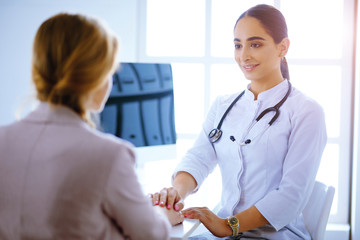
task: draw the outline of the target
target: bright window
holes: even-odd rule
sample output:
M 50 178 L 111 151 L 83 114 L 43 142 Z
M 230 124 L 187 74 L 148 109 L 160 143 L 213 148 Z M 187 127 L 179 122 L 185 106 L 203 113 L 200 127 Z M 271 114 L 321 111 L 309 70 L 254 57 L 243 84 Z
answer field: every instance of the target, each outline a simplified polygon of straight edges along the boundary
M 199 0 L 194 1 L 190 0 L 184 0 L 180 1 L 174 0 L 170 0 L 166 1 L 162 0 L 150 0 L 147 5 L 147 38 L 145 42 L 147 43 L 146 53 L 150 56 L 204 56 L 204 50 L 203 45 L 205 38 L 204 31 L 205 33 L 205 0 Z
M 176 131 L 185 134 L 191 134 L 199 132 L 204 114 L 204 93 L 203 89 L 204 83 L 204 68 L 203 64 L 199 63 L 172 63 L 173 74 L 174 88 L 175 107 Z

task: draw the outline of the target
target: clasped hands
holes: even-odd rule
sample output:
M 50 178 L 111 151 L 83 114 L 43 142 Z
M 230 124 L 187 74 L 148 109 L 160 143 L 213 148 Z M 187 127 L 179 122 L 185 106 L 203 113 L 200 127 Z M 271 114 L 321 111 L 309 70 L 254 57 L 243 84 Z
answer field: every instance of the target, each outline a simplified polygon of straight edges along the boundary
M 231 235 L 232 233 L 231 229 L 227 225 L 227 220 L 219 217 L 206 207 L 193 207 L 184 209 L 184 200 L 180 196 L 177 190 L 172 187 L 164 188 L 159 192 L 150 195 L 152 202 L 154 206 L 158 206 L 163 208 L 163 212 L 167 215 L 171 224 L 176 225 L 183 222 L 184 218 L 195 219 L 199 219 L 210 232 L 214 235 L 218 237 L 223 237 Z

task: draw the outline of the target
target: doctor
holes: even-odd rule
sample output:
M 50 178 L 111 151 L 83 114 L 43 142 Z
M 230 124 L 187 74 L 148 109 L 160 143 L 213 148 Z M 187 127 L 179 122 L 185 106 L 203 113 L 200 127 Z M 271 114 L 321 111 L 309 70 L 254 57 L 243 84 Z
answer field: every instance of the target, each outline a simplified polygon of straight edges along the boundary
M 163 206 L 172 207 L 176 210 L 181 210 L 185 217 L 199 219 L 210 232 L 192 239 L 214 239 L 214 236 L 219 237 L 267 239 L 311 239 L 306 229 L 301 213 L 308 200 L 312 190 L 322 154 L 327 140 L 323 109 L 314 101 L 290 85 L 287 63 L 285 59 L 289 46 L 286 22 L 280 11 L 269 5 L 257 5 L 244 12 L 237 21 L 234 30 L 234 47 L 235 59 L 244 75 L 251 82 L 244 92 L 231 95 L 218 97 L 212 106 L 205 121 L 201 132 L 193 146 L 186 154 L 173 175 L 173 186 L 162 190 L 158 193 L 153 194 L 153 204 Z M 217 215 L 207 208 L 196 207 L 183 210 L 184 200 L 189 194 L 196 192 L 204 180 L 218 164 L 222 175 L 222 187 L 221 208 Z

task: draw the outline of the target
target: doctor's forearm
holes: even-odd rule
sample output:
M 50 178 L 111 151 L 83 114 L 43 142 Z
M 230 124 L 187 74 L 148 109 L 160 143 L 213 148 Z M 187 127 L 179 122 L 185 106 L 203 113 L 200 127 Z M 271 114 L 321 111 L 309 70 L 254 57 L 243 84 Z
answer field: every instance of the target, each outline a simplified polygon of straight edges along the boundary
M 246 231 L 263 226 L 269 223 L 267 220 L 254 205 L 248 209 L 235 215 L 238 218 L 240 227 L 238 232 L 242 232 Z
M 192 193 L 195 188 L 196 188 L 197 184 L 194 178 L 189 173 L 185 172 L 179 172 L 176 176 L 173 182 L 173 186 L 178 192 L 182 199 L 185 199 L 188 195 Z

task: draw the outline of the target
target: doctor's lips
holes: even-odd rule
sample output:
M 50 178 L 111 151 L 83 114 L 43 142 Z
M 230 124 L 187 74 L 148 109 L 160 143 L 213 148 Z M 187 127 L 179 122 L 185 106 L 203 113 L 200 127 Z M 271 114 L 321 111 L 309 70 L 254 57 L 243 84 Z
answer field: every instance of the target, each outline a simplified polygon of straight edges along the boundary
M 259 67 L 259 64 L 246 64 L 248 65 L 243 65 L 241 66 L 244 70 L 249 72 L 254 70 L 258 65 Z

